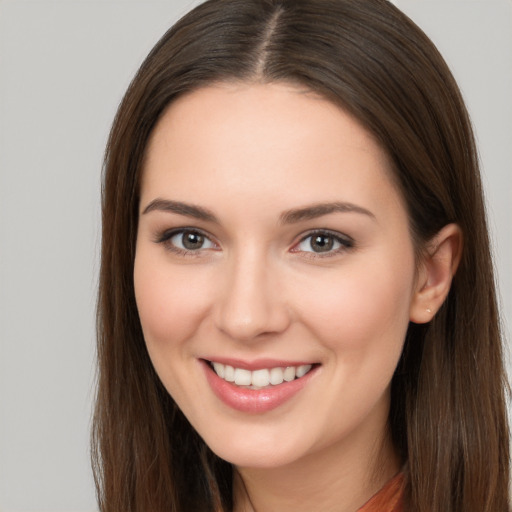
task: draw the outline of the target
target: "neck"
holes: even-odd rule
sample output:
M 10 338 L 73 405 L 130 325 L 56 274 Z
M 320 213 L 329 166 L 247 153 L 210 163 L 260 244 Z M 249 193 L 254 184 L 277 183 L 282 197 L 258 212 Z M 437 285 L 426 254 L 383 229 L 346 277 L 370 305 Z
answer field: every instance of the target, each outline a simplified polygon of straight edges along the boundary
M 325 448 L 279 468 L 237 468 L 234 481 L 234 494 L 235 512 L 309 512 L 313 510 L 321 510 L 325 512 L 354 512 L 366 502 L 398 472 L 401 464 L 386 429 L 385 435 L 371 443 L 362 446 L 354 436 L 339 443 Z M 367 437 L 362 433 L 358 432 L 355 437 Z

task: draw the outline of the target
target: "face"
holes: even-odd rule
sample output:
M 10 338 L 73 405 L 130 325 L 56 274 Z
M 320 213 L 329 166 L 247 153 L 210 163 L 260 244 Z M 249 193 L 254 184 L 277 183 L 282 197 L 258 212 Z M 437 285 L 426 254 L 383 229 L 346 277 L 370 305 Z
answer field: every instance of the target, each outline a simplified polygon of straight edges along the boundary
M 391 379 L 401 353 L 415 290 L 415 262 L 407 215 L 400 195 L 391 178 L 391 167 L 383 150 L 355 119 L 325 99 L 285 84 L 259 85 L 221 84 L 196 91 L 173 102 L 159 122 L 151 138 L 143 172 L 134 276 L 137 305 L 149 354 L 162 383 L 207 444 L 222 458 L 243 467 L 277 467 L 336 448 L 372 444 L 385 431 L 389 407 Z

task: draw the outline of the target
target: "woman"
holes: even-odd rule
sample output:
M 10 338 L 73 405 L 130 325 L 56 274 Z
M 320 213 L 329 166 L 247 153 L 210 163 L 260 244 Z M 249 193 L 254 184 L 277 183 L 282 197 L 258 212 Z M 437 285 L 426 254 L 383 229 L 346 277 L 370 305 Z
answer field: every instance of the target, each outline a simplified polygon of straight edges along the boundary
M 505 381 L 491 260 L 474 139 L 462 98 L 446 65 L 427 37 L 397 9 L 384 0 L 210 0 L 189 13 L 162 38 L 142 65 L 119 109 L 107 147 L 103 203 L 103 236 L 98 328 L 99 386 L 93 436 L 99 501 L 101 511 L 273 511 L 508 511 L 508 429 L 505 412 Z

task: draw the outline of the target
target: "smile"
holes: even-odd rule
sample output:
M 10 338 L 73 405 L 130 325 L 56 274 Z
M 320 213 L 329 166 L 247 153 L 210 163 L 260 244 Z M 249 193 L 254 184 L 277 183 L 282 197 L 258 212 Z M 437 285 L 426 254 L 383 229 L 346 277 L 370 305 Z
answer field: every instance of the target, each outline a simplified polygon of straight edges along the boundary
M 309 384 L 319 372 L 321 365 L 317 363 L 313 364 L 297 364 L 274 361 L 260 362 L 251 364 L 242 362 L 229 361 L 233 364 L 203 359 L 199 361 L 204 371 L 206 379 L 212 391 L 223 403 L 231 408 L 244 413 L 257 414 L 265 413 L 284 405 Z
M 252 371 L 242 368 L 238 368 L 218 362 L 210 362 L 215 372 L 219 377 L 227 382 L 233 383 L 238 386 L 244 386 L 250 389 L 256 390 L 283 384 L 283 382 L 290 382 L 296 379 L 304 376 L 312 369 L 313 365 L 307 364 L 297 366 L 277 367 L 260 369 Z

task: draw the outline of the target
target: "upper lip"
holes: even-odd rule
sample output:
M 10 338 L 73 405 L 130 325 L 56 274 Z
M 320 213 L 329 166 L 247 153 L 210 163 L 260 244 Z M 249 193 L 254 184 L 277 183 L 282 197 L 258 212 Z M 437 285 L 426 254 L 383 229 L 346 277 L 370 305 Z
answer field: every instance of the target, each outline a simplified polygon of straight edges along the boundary
M 237 368 L 244 369 L 251 371 L 280 367 L 296 367 L 310 364 L 312 365 L 316 363 L 310 361 L 285 360 L 270 358 L 261 358 L 249 361 L 235 358 L 215 357 L 204 358 L 206 361 L 219 363 Z

